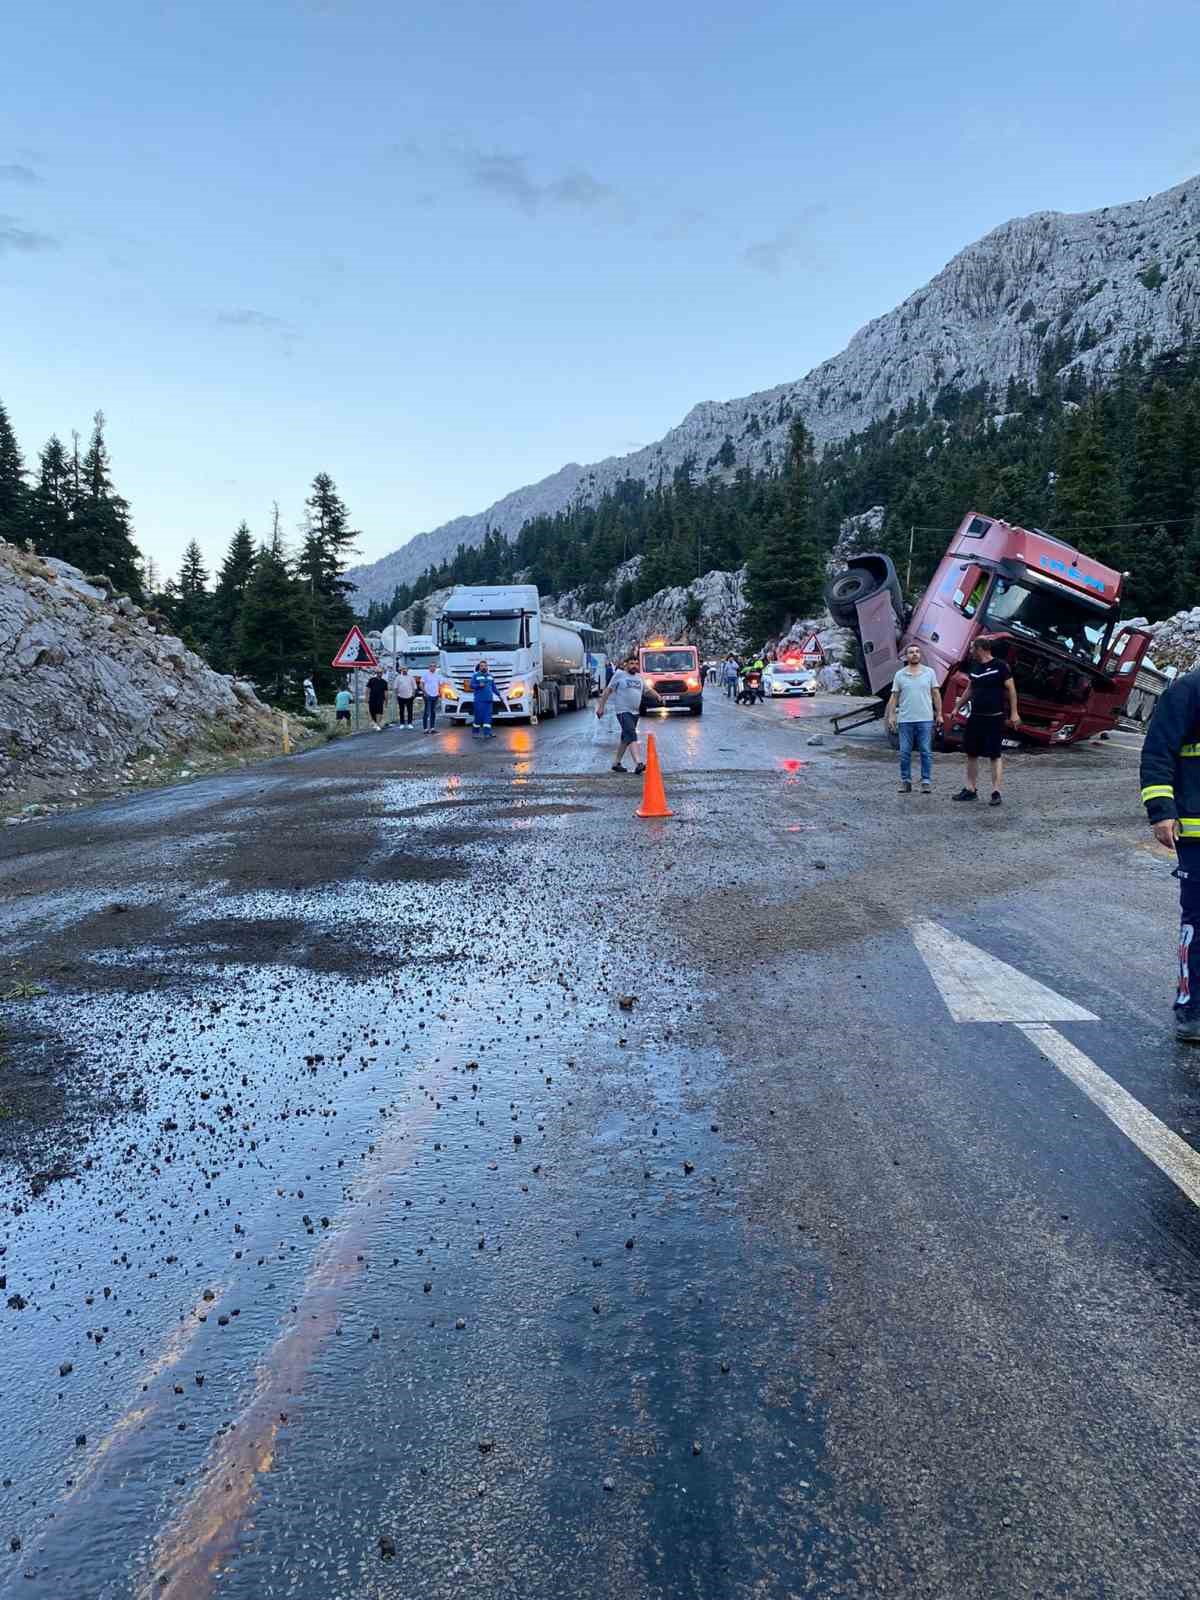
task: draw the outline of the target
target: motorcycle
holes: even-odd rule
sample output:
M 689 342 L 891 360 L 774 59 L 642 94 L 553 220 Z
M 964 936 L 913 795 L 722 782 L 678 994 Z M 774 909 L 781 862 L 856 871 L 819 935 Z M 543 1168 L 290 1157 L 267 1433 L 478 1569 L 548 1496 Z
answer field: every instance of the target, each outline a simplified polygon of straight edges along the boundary
M 765 702 L 765 691 L 763 685 L 763 673 L 757 669 L 750 669 L 742 674 L 735 703 L 742 705 L 752 705 Z

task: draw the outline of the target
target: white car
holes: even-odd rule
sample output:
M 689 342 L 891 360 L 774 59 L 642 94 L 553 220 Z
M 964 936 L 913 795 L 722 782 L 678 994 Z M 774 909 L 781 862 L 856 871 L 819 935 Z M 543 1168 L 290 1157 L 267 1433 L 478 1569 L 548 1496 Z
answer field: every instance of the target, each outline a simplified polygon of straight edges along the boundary
M 772 662 L 765 668 L 764 687 L 766 694 L 772 698 L 791 695 L 815 696 L 818 691 L 816 673 L 801 666 L 780 662 Z

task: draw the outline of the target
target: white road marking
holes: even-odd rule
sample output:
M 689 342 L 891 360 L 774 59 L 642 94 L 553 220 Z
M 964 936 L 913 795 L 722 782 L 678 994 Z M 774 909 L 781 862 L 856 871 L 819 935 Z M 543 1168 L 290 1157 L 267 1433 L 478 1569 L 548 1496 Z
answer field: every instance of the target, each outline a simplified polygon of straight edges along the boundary
M 912 936 L 955 1022 L 991 1022 L 1012 1023 L 1099 1020 L 1092 1012 L 1061 996 L 1040 983 L 929 920 L 911 925 Z
M 1053 1064 L 1095 1104 L 1127 1138 L 1198 1207 L 1200 1203 L 1200 1155 L 1062 1034 L 1048 1024 L 1053 1021 L 1099 1021 L 1094 1014 L 931 921 L 913 923 L 910 931 L 952 1017 L 958 1022 L 1014 1023 L 1044 1058 Z
M 1018 1027 L 1046 1059 L 1050 1061 L 1084 1092 L 1135 1145 L 1151 1161 L 1186 1194 L 1193 1203 L 1200 1207 L 1200 1155 L 1174 1133 L 1082 1052 L 1053 1028 L 1041 1023 L 1019 1023 Z

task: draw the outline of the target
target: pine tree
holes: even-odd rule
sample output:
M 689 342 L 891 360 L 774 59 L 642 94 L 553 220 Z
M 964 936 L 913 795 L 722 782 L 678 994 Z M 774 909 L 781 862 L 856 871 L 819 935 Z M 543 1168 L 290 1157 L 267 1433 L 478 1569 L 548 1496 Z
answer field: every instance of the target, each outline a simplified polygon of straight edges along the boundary
M 302 699 L 302 682 L 309 663 L 309 613 L 303 588 L 297 583 L 290 570 L 277 532 L 270 546 L 260 546 L 256 555 L 236 625 L 234 654 L 237 671 L 251 680 L 265 698 L 279 704 L 298 705 Z
M 79 463 L 77 438 L 76 443 L 74 476 L 77 487 L 72 530 L 73 559 L 86 573 L 107 576 L 118 591 L 140 598 L 142 594 L 139 554 L 133 542 L 127 502 L 113 490 L 102 412 L 96 412 L 87 455 Z
M 234 667 L 234 650 L 238 621 L 255 561 L 255 548 L 248 525 L 243 521 L 234 533 L 219 572 L 211 605 L 209 635 L 209 658 L 217 671 L 230 672 Z
M 3 403 L 0 403 L 0 537 L 13 542 L 30 536 L 28 494 L 24 464 L 16 438 Z
M 803 423 L 797 418 L 792 422 L 782 504 L 768 524 L 761 542 L 748 561 L 745 589 L 746 609 L 742 624 L 747 640 L 755 643 L 783 632 L 794 621 L 820 608 L 825 567 L 816 537 L 813 487 L 814 469 L 812 443 Z
M 28 512 L 30 535 L 39 553 L 74 562 L 70 459 L 58 436 L 52 436 L 40 453 L 36 481 L 29 495 Z
M 1112 565 L 1121 565 L 1124 544 L 1115 525 L 1122 521 L 1124 501 L 1116 457 L 1105 431 L 1102 403 L 1095 398 L 1073 416 L 1065 431 L 1062 447 L 1061 465 L 1055 485 L 1056 526 L 1072 530 L 1096 530 L 1084 540 L 1089 554 Z
M 347 597 L 353 587 L 344 580 L 347 557 L 359 533 L 349 527 L 349 515 L 330 475 L 320 472 L 313 481 L 311 494 L 306 501 L 307 529 L 296 569 L 306 594 L 309 614 L 309 663 L 318 691 L 330 689 L 335 677 L 329 664 L 355 619 Z
M 1189 609 L 1200 603 L 1200 492 L 1196 498 L 1192 521 L 1181 552 L 1177 593 L 1179 607 Z
M 176 597 L 173 608 L 172 622 L 177 634 L 189 648 L 201 654 L 206 652 L 210 630 L 212 598 L 208 590 L 209 578 L 198 543 L 193 539 L 186 547 L 180 571 L 174 585 Z

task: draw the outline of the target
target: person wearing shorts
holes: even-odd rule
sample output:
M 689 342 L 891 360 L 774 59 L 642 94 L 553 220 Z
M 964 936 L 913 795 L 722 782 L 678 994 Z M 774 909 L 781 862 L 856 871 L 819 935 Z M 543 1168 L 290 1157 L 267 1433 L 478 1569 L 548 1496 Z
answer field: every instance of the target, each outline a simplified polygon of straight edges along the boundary
M 619 742 L 611 769 L 615 772 L 629 770 L 624 767 L 624 757 L 627 750 L 633 750 L 636 774 L 645 770 L 638 743 L 638 720 L 644 697 L 661 701 L 659 696 L 643 682 L 639 672 L 638 657 L 631 653 L 614 674 L 598 700 L 596 714 L 601 719 L 611 697 L 620 730 Z
M 952 799 L 959 802 L 977 801 L 978 760 L 982 757 L 990 762 L 992 788 L 990 805 L 997 808 L 1002 802 L 1003 759 L 1002 753 L 1006 719 L 1015 732 L 1020 726 L 1015 685 L 1009 663 L 994 656 L 992 642 L 981 638 L 974 641 L 968 669 L 970 712 L 963 734 L 963 744 L 966 757 L 966 784 Z M 945 723 L 951 726 L 958 701 L 957 694 Z
M 352 696 L 348 689 L 343 688 L 336 693 L 335 700 L 335 719 L 337 724 L 345 724 L 349 726 L 351 719 Z

